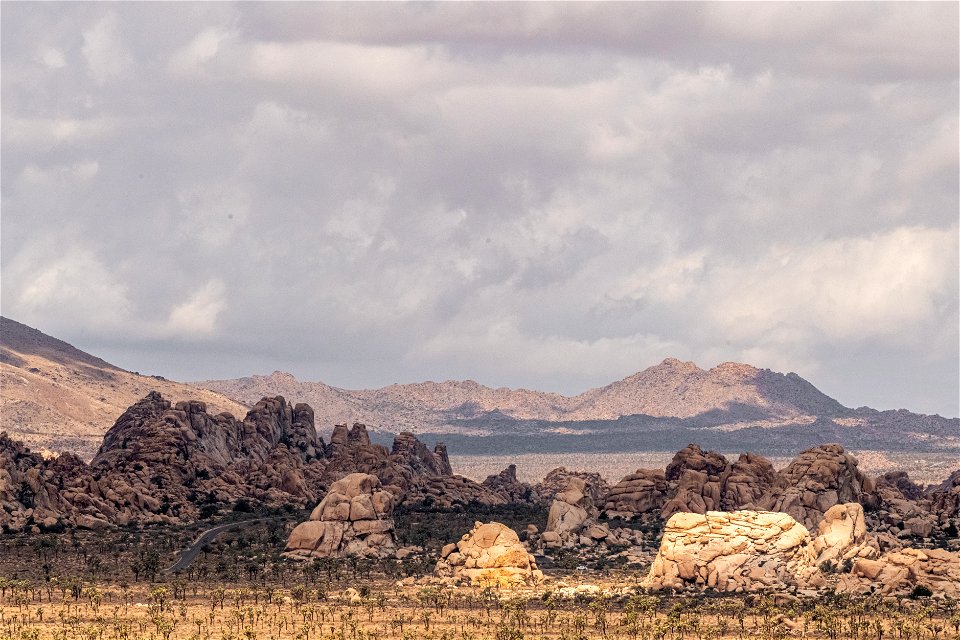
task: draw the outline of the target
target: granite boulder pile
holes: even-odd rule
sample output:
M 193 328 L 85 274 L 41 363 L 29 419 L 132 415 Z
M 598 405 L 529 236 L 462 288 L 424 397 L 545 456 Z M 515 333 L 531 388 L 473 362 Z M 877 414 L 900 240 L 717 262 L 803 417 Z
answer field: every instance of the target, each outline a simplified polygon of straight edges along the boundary
M 443 548 L 434 573 L 446 581 L 486 587 L 511 587 L 536 584 L 543 580 L 543 574 L 537 567 L 534 557 L 528 552 L 515 531 L 498 522 L 476 522 L 472 530 L 455 543 L 450 543 Z
M 312 512 L 309 520 L 298 525 L 291 534 L 284 551 L 288 556 L 297 558 L 357 556 L 370 557 L 386 557 L 394 554 L 396 547 L 393 518 L 394 498 L 392 494 L 382 489 L 380 480 L 371 474 L 353 473 L 333 483 L 323 500 Z

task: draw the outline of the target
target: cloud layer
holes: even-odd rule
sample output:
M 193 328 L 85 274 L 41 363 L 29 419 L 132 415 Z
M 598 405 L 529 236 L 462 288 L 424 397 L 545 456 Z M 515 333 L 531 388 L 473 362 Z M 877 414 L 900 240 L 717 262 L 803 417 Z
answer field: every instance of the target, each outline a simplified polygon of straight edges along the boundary
M 239 376 L 278 368 L 347 388 L 450 377 L 576 393 L 675 355 L 708 366 L 730 359 L 801 374 L 846 404 L 958 414 L 958 9 L 956 4 L 363 3 L 115 4 L 4 3 L 2 27 L 2 312 L 130 368 L 186 379 Z

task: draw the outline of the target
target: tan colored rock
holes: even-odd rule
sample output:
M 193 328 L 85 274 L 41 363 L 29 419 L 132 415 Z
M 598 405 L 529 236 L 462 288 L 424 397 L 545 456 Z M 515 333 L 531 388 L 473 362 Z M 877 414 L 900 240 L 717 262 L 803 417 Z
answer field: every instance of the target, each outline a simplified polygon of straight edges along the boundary
M 510 587 L 533 584 L 542 581 L 543 575 L 537 568 L 534 558 L 527 551 L 515 531 L 498 522 L 481 523 L 477 521 L 470 533 L 464 535 L 453 549 L 449 544 L 444 547 L 435 570 L 437 576 L 455 583 L 465 583 L 478 586 Z
M 871 547 L 868 543 L 866 525 L 862 505 L 855 503 L 847 503 L 833 506 L 826 511 L 823 518 L 818 525 L 818 535 L 813 541 L 813 550 L 816 555 L 816 565 L 828 561 L 844 560 L 855 557 L 868 557 L 878 554 L 878 548 L 875 543 Z
M 676 513 L 667 522 L 660 549 L 643 584 L 646 588 L 655 589 L 669 588 L 680 589 L 689 586 L 702 589 L 708 587 L 721 591 L 753 591 L 765 588 L 778 588 L 799 582 L 798 574 L 809 564 L 809 533 L 804 526 L 782 513 L 747 511 L 736 512 Z
M 555 495 L 548 514 L 546 531 L 551 531 L 561 534 L 578 531 L 586 524 L 588 519 L 599 514 L 587 489 L 587 484 L 583 479 L 576 477 L 570 477 L 564 490 Z
M 313 557 L 365 556 L 386 557 L 395 554 L 394 523 L 392 517 L 393 499 L 390 493 L 382 489 L 380 481 L 376 476 L 355 472 L 331 484 L 329 492 L 311 514 L 310 520 L 297 526 L 291 534 L 285 549 L 285 556 L 302 559 Z

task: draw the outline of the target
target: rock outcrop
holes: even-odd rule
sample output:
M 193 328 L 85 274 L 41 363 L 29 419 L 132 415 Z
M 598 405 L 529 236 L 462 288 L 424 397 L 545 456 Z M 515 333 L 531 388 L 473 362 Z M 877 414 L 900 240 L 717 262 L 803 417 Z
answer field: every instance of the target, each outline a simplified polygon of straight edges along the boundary
M 230 506 L 242 500 L 276 506 L 283 504 L 303 505 L 317 496 L 313 487 L 319 486 L 326 463 L 317 456 L 324 448 L 314 429 L 311 410 L 305 405 L 291 406 L 280 397 L 261 400 L 241 423 L 229 414 L 209 415 L 203 403 L 194 401 L 171 404 L 154 391 L 129 408 L 109 430 L 100 449 L 89 466 L 68 454 L 49 461 L 20 449 L 9 439 L 0 444 L 4 482 L 16 487 L 15 499 L 5 499 L 0 515 L 0 524 L 10 530 L 59 526 L 100 527 L 133 523 L 172 523 L 197 520 L 205 507 Z
M 901 597 L 910 595 L 917 586 L 927 587 L 934 595 L 955 599 L 960 598 L 960 553 L 937 549 L 924 549 L 906 548 L 896 551 L 888 552 L 877 558 L 860 558 L 854 562 L 850 573 L 839 577 L 836 586 L 837 592 L 860 594 L 874 593 Z
M 450 462 L 441 443 L 432 452 L 409 433 L 398 436 L 392 450 L 372 443 L 363 424 L 336 426 L 330 444 L 326 446 L 315 430 L 313 410 L 306 404 L 291 405 L 282 397 L 264 398 L 253 407 L 241 422 L 226 412 L 211 416 L 203 402 L 189 401 L 172 404 L 153 391 L 126 410 L 107 433 L 98 452 L 88 466 L 70 453 L 48 461 L 6 436 L 0 436 L 0 529 L 11 531 L 80 527 L 94 528 L 135 523 L 189 523 L 237 505 L 292 506 L 300 508 L 319 501 L 328 485 L 354 472 L 375 474 L 397 502 L 431 502 L 437 509 L 473 503 L 502 504 L 504 499 L 471 480 L 450 474 Z
M 668 485 L 664 472 L 647 469 L 640 469 L 625 477 L 610 489 L 604 508 L 610 517 L 624 517 L 628 518 L 638 514 L 661 510 L 667 499 Z
M 531 486 L 518 480 L 516 465 L 511 464 L 497 474 L 490 475 L 482 482 L 483 486 L 511 503 L 532 503 L 539 502 L 540 496 L 536 494 Z
M 463 536 L 459 542 L 446 545 L 443 549 L 435 570 L 436 575 L 451 582 L 482 586 L 508 587 L 534 584 L 543 580 L 543 573 L 538 570 L 535 560 L 520 541 L 516 532 L 502 524 L 497 522 L 482 523 L 477 521 L 472 530 Z
M 723 509 L 727 511 L 742 509 L 761 502 L 771 492 L 777 481 L 777 474 L 771 462 L 762 456 L 752 453 L 744 453 L 739 456 L 737 460 L 729 465 L 721 477 L 721 504 Z
M 721 509 L 721 478 L 727 469 L 727 462 L 723 455 L 713 452 L 704 452 L 699 445 L 692 444 L 677 453 L 665 470 L 665 477 L 673 486 L 672 495 L 662 508 L 662 516 L 667 519 L 676 512 L 704 513 Z
M 827 444 L 805 450 L 781 473 L 771 494 L 759 504 L 766 510 L 788 513 L 809 528 L 815 527 L 829 508 L 837 504 L 860 501 L 873 491 L 873 484 L 857 469 L 857 460 L 838 444 Z
M 810 535 L 805 526 L 783 513 L 749 511 L 700 513 L 678 512 L 667 521 L 660 549 L 642 586 L 656 590 L 665 588 L 680 589 L 689 586 L 700 589 L 711 588 L 721 591 L 744 592 L 795 584 L 810 572 Z
M 330 482 L 348 473 L 365 473 L 375 475 L 380 479 L 385 489 L 395 496 L 398 504 L 417 505 L 440 509 L 446 509 L 473 503 L 487 505 L 503 504 L 506 500 L 477 483 L 461 476 L 453 475 L 445 446 L 439 442 L 433 452 L 409 432 L 396 435 L 392 449 L 371 443 L 365 424 L 356 423 L 349 430 L 346 425 L 336 425 L 327 451 L 329 459 L 325 479 Z
M 942 523 L 953 523 L 956 529 L 960 519 L 960 469 L 952 473 L 949 478 L 940 485 L 928 493 L 931 503 L 931 511 L 939 518 Z
M 555 495 L 550 507 L 545 531 L 562 534 L 579 530 L 589 518 L 594 518 L 599 514 L 587 489 L 587 484 L 582 478 L 570 477 L 564 490 Z
M 570 471 L 563 467 L 559 467 L 549 472 L 541 482 L 534 486 L 534 493 L 539 496 L 542 501 L 550 502 L 556 494 L 565 491 L 571 478 L 578 478 L 585 483 L 585 492 L 596 505 L 603 505 L 610 486 L 599 473 L 583 471 Z
M 389 492 L 382 490 L 379 478 L 370 474 L 354 473 L 334 482 L 324 498 L 312 512 L 309 520 L 298 525 L 291 534 L 285 549 L 286 556 L 297 558 L 354 556 L 371 557 L 384 557 L 393 555 L 396 547 L 393 517 L 394 498 Z
M 894 595 L 905 596 L 918 586 L 925 586 L 935 594 L 953 598 L 960 596 L 960 554 L 940 549 L 893 548 L 882 552 L 883 541 L 868 532 L 862 506 L 857 503 L 843 503 L 828 508 L 817 525 L 817 535 L 811 538 L 807 528 L 786 513 L 746 511 L 731 512 L 677 513 L 668 521 L 660 549 L 643 586 L 653 589 L 682 589 L 745 592 L 771 589 L 778 590 L 790 586 L 808 589 L 830 589 L 842 593 Z

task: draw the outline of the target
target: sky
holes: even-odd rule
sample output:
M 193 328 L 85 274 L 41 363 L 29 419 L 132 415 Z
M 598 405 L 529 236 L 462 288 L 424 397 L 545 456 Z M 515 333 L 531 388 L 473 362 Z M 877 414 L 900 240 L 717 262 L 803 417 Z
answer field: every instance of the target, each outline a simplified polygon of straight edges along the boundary
M 184 380 L 236 377 L 279 370 L 344 388 L 373 388 L 397 382 L 457 379 L 575 394 L 622 378 L 671 356 L 709 367 L 728 360 L 799 374 L 848 407 L 902 408 L 956 417 L 960 392 L 958 297 L 958 22 L 958 3 L 45 3 L 4 1 L 2 11 L 2 215 L 0 219 L 0 312 L 128 369 Z

